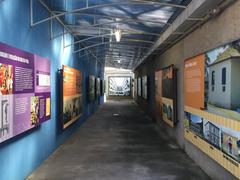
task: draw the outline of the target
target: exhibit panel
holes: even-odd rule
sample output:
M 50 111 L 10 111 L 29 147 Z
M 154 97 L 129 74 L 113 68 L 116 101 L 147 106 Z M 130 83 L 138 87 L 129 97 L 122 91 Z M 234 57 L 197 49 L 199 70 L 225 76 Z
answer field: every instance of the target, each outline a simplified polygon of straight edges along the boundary
M 142 79 L 142 96 L 146 101 L 148 97 L 148 77 L 147 76 L 143 76 Z
M 137 82 L 137 88 L 138 86 L 137 90 L 137 94 L 138 96 L 142 96 L 142 83 L 141 79 L 142 81 L 141 77 L 138 77 Z
M 137 89 L 138 91 L 137 84 L 137 78 L 134 78 L 134 99 L 136 99 L 137 95 Z
M 127 76 L 110 76 L 108 79 L 108 95 L 110 96 L 127 97 L 131 96 L 131 77 Z
M 192 58 L 186 60 L 184 67 L 184 80 L 185 116 L 184 120 L 185 128 L 185 138 L 194 144 L 238 178 L 240 178 L 240 97 L 240 83 L 238 78 L 240 70 L 240 41 L 238 40 Z
M 155 74 L 155 105 L 156 109 L 155 113 L 156 111 L 155 117 L 156 115 L 156 119 L 158 119 L 158 117 L 162 117 L 162 70 L 158 70 L 160 71 L 156 71 Z
M 24 132 L 50 119 L 51 113 L 51 104 L 50 81 L 50 61 L 47 59 L 38 56 L 7 45 L 0 42 L 0 143 L 6 140 Z
M 88 80 L 88 100 L 91 102 L 95 100 L 95 77 L 93 75 L 89 75 Z
M 172 127 L 176 126 L 177 122 L 178 122 L 177 117 L 177 93 L 176 89 L 177 85 L 177 78 L 176 74 L 177 70 L 175 69 L 173 65 L 170 66 L 165 68 L 164 68 L 159 71 L 155 72 L 155 96 L 157 112 L 157 116 L 161 115 L 160 116 L 164 122 L 165 122 Z
M 62 70 L 62 87 L 63 91 L 62 96 L 62 109 L 63 113 L 62 118 L 62 128 L 65 129 L 73 123 L 79 119 L 83 112 L 83 104 L 82 95 L 83 97 L 82 90 L 82 74 L 79 70 L 63 65 Z
M 101 93 L 100 90 L 100 78 L 96 78 L 96 85 L 95 83 L 96 87 L 96 97 L 99 97 Z
M 100 80 L 100 95 L 103 96 L 105 92 L 105 84 L 104 80 Z

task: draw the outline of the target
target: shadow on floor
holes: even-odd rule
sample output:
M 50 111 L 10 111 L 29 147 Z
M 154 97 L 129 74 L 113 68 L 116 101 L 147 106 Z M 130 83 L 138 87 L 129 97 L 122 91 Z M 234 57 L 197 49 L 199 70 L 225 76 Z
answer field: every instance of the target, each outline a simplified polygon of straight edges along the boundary
M 169 142 L 158 133 L 154 123 L 131 101 L 124 101 L 109 101 L 99 108 L 98 111 L 83 124 L 73 136 L 72 136 L 47 159 L 28 179 L 35 180 L 48 179 L 55 180 L 65 179 L 72 180 L 76 179 L 89 180 L 206 180 L 210 178 L 183 152 L 174 144 Z

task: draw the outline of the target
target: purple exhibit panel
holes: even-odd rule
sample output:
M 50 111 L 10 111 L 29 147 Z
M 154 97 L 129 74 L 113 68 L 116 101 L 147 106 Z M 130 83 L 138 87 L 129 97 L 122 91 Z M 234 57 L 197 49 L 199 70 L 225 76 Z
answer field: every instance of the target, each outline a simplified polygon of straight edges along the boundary
M 0 44 L 0 143 L 6 140 L 24 132 L 32 128 L 49 119 L 50 119 L 50 109 L 51 105 L 50 92 L 50 62 L 46 59 L 1 43 Z

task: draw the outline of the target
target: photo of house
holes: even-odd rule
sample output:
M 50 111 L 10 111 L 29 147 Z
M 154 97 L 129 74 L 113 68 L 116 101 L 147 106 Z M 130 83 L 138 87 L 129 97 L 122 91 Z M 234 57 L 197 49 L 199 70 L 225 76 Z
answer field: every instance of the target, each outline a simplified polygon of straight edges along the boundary
M 203 137 L 203 118 L 201 118 L 201 117 L 194 114 L 193 114 L 186 112 L 185 115 L 186 120 L 190 121 L 189 122 L 189 129 L 201 137 Z
M 240 82 L 238 78 L 240 75 L 240 41 L 236 41 L 232 43 L 221 47 L 211 51 L 206 54 L 206 67 L 205 82 L 208 82 L 205 86 L 205 99 L 206 103 L 205 105 L 205 109 L 210 112 L 227 118 L 236 120 L 240 120 L 240 113 L 238 113 L 240 106 L 240 92 L 239 90 L 240 86 Z
M 239 52 L 231 47 L 229 47 L 223 52 L 225 53 L 220 54 L 217 59 L 213 64 L 209 65 L 209 70 L 210 74 L 209 79 L 209 103 L 213 105 L 217 106 L 221 108 L 231 109 L 235 109 L 240 107 L 240 98 L 235 98 L 240 96 L 240 92 L 238 89 L 240 86 L 240 81 L 236 78 L 240 76 L 240 52 Z
M 227 128 L 222 127 L 222 150 L 240 162 L 240 132 L 237 132 Z
M 163 115 L 163 118 L 167 118 L 167 120 L 173 121 L 173 107 L 170 105 L 163 103 L 163 107 L 162 108 L 164 117 Z
M 221 147 L 221 131 L 220 127 L 219 127 L 213 123 L 204 119 L 203 122 L 203 126 L 204 138 L 210 143 L 216 147 L 220 149 Z

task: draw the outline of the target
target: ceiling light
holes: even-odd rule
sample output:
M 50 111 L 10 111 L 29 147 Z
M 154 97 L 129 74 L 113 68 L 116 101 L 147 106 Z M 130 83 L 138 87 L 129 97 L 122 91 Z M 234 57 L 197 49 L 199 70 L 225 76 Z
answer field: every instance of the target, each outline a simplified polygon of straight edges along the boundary
M 121 38 L 122 32 L 120 29 L 116 29 L 115 32 L 115 37 L 117 42 L 120 42 Z
M 121 63 L 121 60 L 116 61 L 119 63 Z

